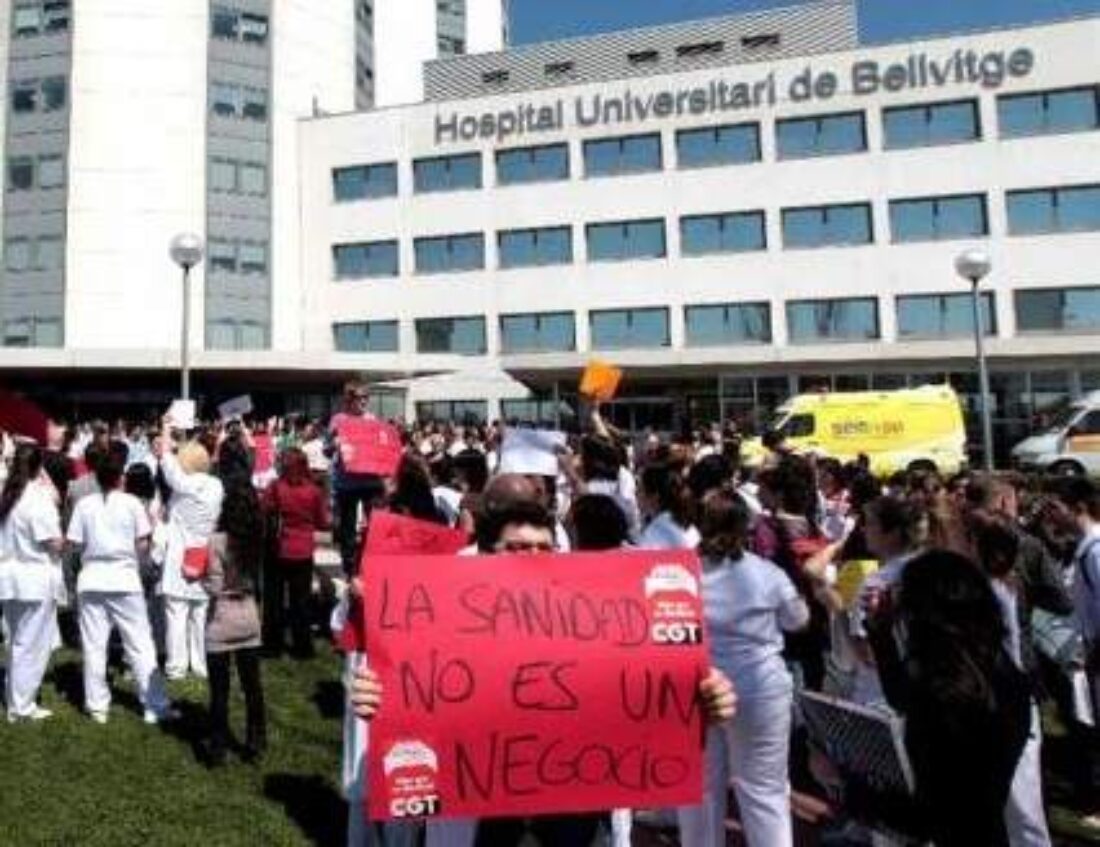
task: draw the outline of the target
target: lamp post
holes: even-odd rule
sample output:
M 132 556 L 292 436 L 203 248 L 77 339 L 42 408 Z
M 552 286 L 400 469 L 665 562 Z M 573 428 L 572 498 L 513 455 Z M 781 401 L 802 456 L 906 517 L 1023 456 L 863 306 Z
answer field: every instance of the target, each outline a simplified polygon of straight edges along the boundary
M 204 259 L 204 245 L 201 237 L 192 233 L 180 233 L 172 239 L 169 252 L 173 262 L 180 266 L 183 272 L 183 297 L 180 351 L 181 375 L 181 399 L 190 399 L 189 337 L 190 329 L 190 271 Z
M 992 263 L 988 254 L 981 250 L 973 249 L 961 253 L 955 260 L 956 273 L 971 283 L 972 304 L 976 350 L 979 376 L 980 409 L 982 428 L 983 452 L 983 467 L 988 474 L 993 472 L 993 445 L 991 415 L 989 404 L 989 380 L 984 348 L 984 329 L 979 287 L 981 282 L 991 271 Z

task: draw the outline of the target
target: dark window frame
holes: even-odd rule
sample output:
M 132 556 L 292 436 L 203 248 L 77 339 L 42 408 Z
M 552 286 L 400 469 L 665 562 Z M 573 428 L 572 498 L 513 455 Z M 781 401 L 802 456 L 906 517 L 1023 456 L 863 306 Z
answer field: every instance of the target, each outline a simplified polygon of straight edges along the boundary
M 574 263 L 573 232 L 572 224 L 541 227 L 530 227 L 502 230 L 497 231 L 498 270 L 525 269 L 569 265 Z M 510 236 L 530 235 L 534 237 L 533 248 L 537 254 L 539 239 L 552 233 L 559 235 L 565 232 L 568 254 L 563 260 L 538 261 L 528 264 L 504 263 L 504 240 Z
M 882 135 L 882 145 L 884 151 L 920 149 L 931 147 L 976 143 L 985 139 L 979 98 L 973 98 L 964 98 L 884 107 L 881 111 Z M 931 125 L 933 111 L 937 108 L 964 105 L 970 105 L 973 118 L 974 134 L 972 138 L 945 140 L 923 140 L 918 143 L 908 144 L 898 144 L 890 142 L 887 126 L 887 116 L 904 112 L 923 111 L 925 127 Z
M 481 190 L 484 186 L 484 163 L 481 151 L 469 151 L 439 156 L 422 157 L 413 160 L 413 193 L 417 195 L 426 194 L 434 194 Z M 476 185 L 453 185 L 453 174 L 455 166 L 461 160 L 471 161 L 476 159 L 478 168 L 474 171 L 477 175 Z M 426 188 L 418 174 L 420 167 L 444 165 L 447 178 L 446 183 L 437 187 Z
M 774 336 L 771 305 L 768 301 L 744 301 L 735 302 L 687 304 L 683 307 L 684 329 L 684 346 L 690 348 L 708 348 L 728 346 L 767 346 L 774 343 Z M 704 311 L 712 311 L 722 309 L 724 326 L 732 326 L 731 315 L 735 310 L 750 309 L 762 311 L 764 318 L 764 334 L 767 338 L 755 339 L 745 339 L 721 340 L 706 342 L 692 339 L 692 315 Z
M 845 111 L 781 118 L 775 120 L 776 160 L 781 162 L 837 156 L 852 155 L 868 152 L 869 148 L 866 111 L 862 110 L 845 110 Z M 860 133 L 860 146 L 857 148 L 834 151 L 816 149 L 819 144 L 815 143 L 813 151 L 793 154 L 783 152 L 781 148 L 781 129 L 797 124 L 814 124 L 816 140 L 821 138 L 825 124 L 832 120 L 858 118 Z
M 664 217 L 611 221 L 592 222 L 585 225 L 586 260 L 590 263 L 594 263 L 638 261 L 649 261 L 667 259 L 668 255 L 668 244 L 667 223 Z M 649 255 L 631 254 L 612 257 L 606 257 L 594 258 L 591 249 L 593 231 L 600 228 L 623 227 L 623 243 L 630 242 L 626 236 L 631 226 L 661 223 L 662 248 L 659 255 Z
M 380 319 L 376 320 L 333 322 L 332 327 L 334 352 L 355 354 L 360 353 L 395 353 L 400 352 L 400 327 L 398 319 Z M 362 348 L 341 347 L 339 330 L 344 329 L 357 329 L 362 328 L 366 345 Z M 370 343 L 372 328 L 382 328 L 383 326 L 388 331 L 392 329 L 394 342 L 392 346 L 372 347 Z
M 577 348 L 576 315 L 574 311 L 550 311 L 534 313 L 506 313 L 499 315 L 498 323 L 500 335 L 500 351 L 502 355 L 522 355 L 540 353 L 574 352 Z M 540 334 L 539 324 L 545 320 L 565 318 L 569 318 L 570 332 L 569 340 L 566 346 L 557 346 L 543 345 L 527 347 L 509 345 L 508 340 L 508 332 L 506 328 L 506 321 L 513 320 L 534 320 L 536 337 Z
M 672 347 L 671 334 L 671 309 L 667 306 L 633 307 L 598 309 L 589 310 L 588 314 L 590 345 L 593 350 L 627 350 L 666 349 Z M 628 326 L 634 322 L 635 316 L 644 313 L 659 313 L 664 315 L 664 340 L 661 344 L 641 345 L 628 341 L 623 346 L 608 346 L 599 344 L 596 339 L 595 320 L 597 316 L 623 314 L 627 316 L 627 322 Z
M 744 164 L 752 164 L 761 162 L 763 158 L 761 127 L 759 121 L 748 121 L 710 126 L 681 128 L 676 131 L 675 138 L 677 170 L 695 170 L 716 167 L 725 167 Z M 703 137 L 708 134 L 713 134 L 715 149 L 721 149 L 718 144 L 720 133 L 726 130 L 751 130 L 754 137 L 755 157 L 747 159 L 717 158 L 712 161 L 692 163 L 685 163 L 682 151 L 682 141 L 692 136 Z
M 894 298 L 895 330 L 898 342 L 933 340 L 968 339 L 975 337 L 972 316 L 972 294 L 968 292 L 932 292 L 930 293 L 914 293 L 898 295 Z M 931 333 L 903 332 L 902 323 L 902 303 L 914 301 L 939 301 L 939 313 L 945 313 L 946 300 L 951 299 L 966 300 L 965 308 L 968 314 L 969 327 L 958 333 Z M 983 338 L 996 338 L 998 334 L 998 326 L 995 291 L 982 291 L 980 296 L 985 312 L 989 318 L 988 326 L 983 319 Z
M 873 203 L 869 201 L 856 201 L 858 202 L 792 207 L 788 207 L 780 209 L 780 221 L 783 249 L 802 250 L 822 249 L 844 247 L 863 247 L 875 244 L 875 235 Z M 786 222 L 788 213 L 816 211 L 822 213 L 822 223 L 827 226 L 829 214 L 836 210 L 861 208 L 866 210 L 867 233 L 868 237 L 866 241 L 825 241 L 813 244 L 798 244 L 792 245 L 788 243 Z
M 957 194 L 895 198 L 889 200 L 887 212 L 890 225 L 890 236 L 892 244 L 924 243 L 986 237 L 990 236 L 988 196 L 983 192 L 964 193 Z M 938 232 L 931 238 L 899 238 L 895 230 L 893 213 L 896 206 L 902 204 L 932 203 L 933 224 L 938 218 L 940 204 L 956 200 L 971 200 L 979 198 L 981 209 L 981 233 L 943 234 Z
M 1044 89 L 1026 92 L 1014 92 L 997 95 L 996 100 L 999 139 L 1010 140 L 1051 135 L 1069 134 L 1094 131 L 1100 128 L 1100 84 L 1087 84 L 1060 87 L 1052 89 Z M 1025 132 L 1005 133 L 1001 104 L 1039 97 L 1042 103 L 1042 113 L 1045 117 L 1049 112 L 1049 101 L 1051 97 L 1076 92 L 1083 92 L 1091 90 L 1094 100 L 1094 122 L 1092 126 L 1066 129 L 1050 128 L 1048 120 L 1044 119 L 1043 124 L 1040 128 Z
M 400 245 L 398 239 L 379 239 L 370 241 L 337 243 L 332 245 L 333 273 L 333 279 L 337 281 L 396 278 L 400 275 Z M 380 273 L 369 272 L 355 273 L 341 272 L 340 255 L 342 250 L 354 250 L 358 249 L 364 251 L 364 266 L 370 265 L 370 251 L 384 248 L 388 251 L 392 250 L 393 262 L 392 270 Z
M 414 271 L 415 275 L 428 276 L 455 273 L 479 272 L 486 270 L 485 251 L 485 237 L 483 232 L 468 232 L 438 235 L 414 237 Z M 455 242 L 460 239 L 480 239 L 480 263 L 474 267 L 468 267 L 456 268 L 450 265 L 446 268 L 425 270 L 420 267 L 420 259 L 419 247 L 430 242 L 445 244 L 447 254 L 452 256 L 455 252 Z
M 582 159 L 585 179 L 599 179 L 658 173 L 663 172 L 665 168 L 662 133 L 660 131 L 586 139 L 582 142 Z M 624 168 L 621 164 L 624 155 L 625 145 L 630 142 L 639 140 L 656 141 L 657 163 L 655 167 L 636 167 Z M 592 172 L 589 166 L 588 150 L 596 145 L 611 145 L 617 144 L 619 151 L 617 159 L 619 163 L 613 170 Z
M 680 254 L 682 258 L 698 258 L 710 256 L 767 251 L 768 247 L 767 221 L 766 213 L 763 209 L 755 209 L 703 214 L 682 215 L 679 220 L 680 234 Z M 745 249 L 686 250 L 685 226 L 693 222 L 718 219 L 720 231 L 725 231 L 729 222 L 735 219 L 748 219 L 748 217 L 758 222 L 761 239 L 759 246 Z
M 822 344 L 876 343 L 882 341 L 882 324 L 881 305 L 878 296 L 851 296 L 847 297 L 799 298 L 786 301 L 784 305 L 787 333 L 787 344 L 794 346 L 804 346 Z M 792 329 L 795 323 L 792 319 L 791 308 L 806 305 L 828 304 L 831 303 L 873 303 L 874 329 L 874 336 L 850 337 L 815 336 L 810 338 L 795 338 Z

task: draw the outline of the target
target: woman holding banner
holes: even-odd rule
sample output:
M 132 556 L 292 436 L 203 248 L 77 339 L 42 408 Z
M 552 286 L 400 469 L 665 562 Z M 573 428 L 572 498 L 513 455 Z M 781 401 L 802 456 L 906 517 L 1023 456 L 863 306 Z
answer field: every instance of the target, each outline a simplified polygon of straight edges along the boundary
M 707 757 L 703 804 L 678 811 L 682 847 L 724 847 L 727 787 L 732 776 L 745 837 L 749 847 L 790 847 L 792 840 L 788 771 L 793 684 L 783 660 L 783 633 L 802 630 L 809 621 L 809 609 L 788 576 L 776 565 L 745 551 L 750 521 L 748 509 L 738 496 L 719 491 L 708 496 L 702 506 L 700 551 L 703 558 L 703 601 L 712 662 L 734 682 L 739 698 L 738 714 L 730 724 L 711 728 L 707 740 Z

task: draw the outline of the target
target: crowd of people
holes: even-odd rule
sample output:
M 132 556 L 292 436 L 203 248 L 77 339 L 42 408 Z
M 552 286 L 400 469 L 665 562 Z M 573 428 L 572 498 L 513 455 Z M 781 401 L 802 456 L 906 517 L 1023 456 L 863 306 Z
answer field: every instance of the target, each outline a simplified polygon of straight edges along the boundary
M 371 589 L 358 574 L 362 529 L 376 507 L 463 530 L 474 554 L 689 548 L 699 554 L 711 674 L 699 684 L 708 727 L 703 803 L 674 813 L 682 845 L 724 845 L 731 785 L 742 830 L 751 847 L 792 845 L 791 787 L 835 800 L 842 814 L 835 833 L 847 843 L 934 843 L 938 845 L 1050 845 L 1042 783 L 1040 706 L 1049 700 L 1073 742 L 1070 778 L 1080 810 L 1099 813 L 1095 754 L 1100 658 L 1100 488 L 1085 478 L 1048 480 L 964 473 L 946 480 L 927 470 L 876 480 L 861 459 L 850 463 L 793 454 L 775 437 L 763 466 L 742 467 L 734 428 L 710 427 L 676 437 L 618 433 L 596 410 L 558 449 L 556 473 L 515 473 L 501 460 L 507 427 L 428 424 L 406 429 L 404 454 L 393 477 L 351 473 L 341 463 L 341 429 L 367 413 L 367 387 L 350 383 L 341 412 L 327 422 L 226 422 L 182 433 L 167 426 L 77 426 L 58 444 L 36 445 L 5 438 L 6 477 L 0 497 L 0 592 L 7 638 L 7 716 L 13 722 L 48 719 L 36 697 L 53 650 L 65 635 L 83 650 L 85 709 L 92 720 L 107 722 L 111 698 L 107 675 L 112 630 L 116 630 L 149 724 L 173 718 L 164 680 L 191 675 L 208 679 L 210 699 L 209 761 L 222 765 L 229 749 L 228 692 L 234 662 L 247 704 L 245 758 L 259 758 L 266 747 L 261 655 L 290 649 L 291 656 L 311 656 L 316 624 L 333 630 L 346 657 L 345 787 L 349 798 L 349 844 L 414 844 L 420 833 L 413 823 L 371 826 L 363 818 L 363 755 L 371 755 L 365 728 L 387 698 L 346 621 L 358 595 Z M 916 788 L 911 807 L 893 815 L 834 765 L 799 713 L 799 692 L 817 692 L 904 719 L 904 740 Z M 617 845 L 629 844 L 632 812 L 610 809 L 606 814 L 520 820 L 442 821 L 426 825 L 427 845 L 512 845 L 530 831 L 545 845 L 589 845 L 602 827 Z M 315 533 L 333 529 L 347 588 L 331 617 L 317 614 L 314 590 Z

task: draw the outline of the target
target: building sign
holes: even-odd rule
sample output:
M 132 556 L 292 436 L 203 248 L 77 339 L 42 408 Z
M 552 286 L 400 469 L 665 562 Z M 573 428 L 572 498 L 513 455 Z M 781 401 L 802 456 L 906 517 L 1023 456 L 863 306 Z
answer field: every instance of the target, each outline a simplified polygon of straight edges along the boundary
M 786 80 L 773 71 L 755 81 L 738 83 L 718 78 L 699 86 L 637 94 L 628 89 L 617 95 L 601 93 L 577 96 L 571 103 L 562 98 L 543 104 L 521 103 L 507 109 L 474 114 L 440 113 L 435 116 L 435 144 L 481 140 L 501 143 L 543 133 L 562 131 L 570 127 L 585 128 L 623 124 L 639 124 L 656 119 L 707 115 L 774 107 L 783 99 L 794 103 L 824 102 L 841 93 L 863 96 L 881 93 L 908 93 L 959 85 L 972 85 L 997 90 L 1007 79 L 1028 77 L 1035 65 L 1034 51 L 1022 46 L 1011 51 L 978 52 L 961 48 L 940 57 L 927 53 L 913 53 L 900 62 L 888 63 L 868 59 L 853 62 L 844 74 L 807 65 L 803 71 Z

